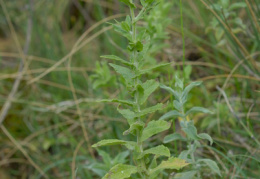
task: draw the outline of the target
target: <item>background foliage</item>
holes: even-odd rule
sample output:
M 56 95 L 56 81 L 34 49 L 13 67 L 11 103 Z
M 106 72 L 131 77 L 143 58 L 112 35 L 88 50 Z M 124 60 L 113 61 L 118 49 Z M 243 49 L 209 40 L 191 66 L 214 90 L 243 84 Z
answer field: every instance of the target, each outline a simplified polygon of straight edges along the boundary
M 104 99 L 117 97 L 123 99 L 128 95 L 123 86 L 124 80 L 116 75 L 106 60 L 99 58 L 105 54 L 123 55 L 128 42 L 115 33 L 107 22 L 124 19 L 128 9 L 117 0 L 61 0 L 57 1 L 41 0 L 19 0 L 13 1 L 1 0 L 0 21 L 0 96 L 1 116 L 6 102 L 12 102 L 11 107 L 1 125 L 0 140 L 0 178 L 42 178 L 42 174 L 49 178 L 69 178 L 74 175 L 83 178 L 100 178 L 115 164 L 128 162 L 132 153 L 124 152 L 119 148 L 104 148 L 95 152 L 90 146 L 102 139 L 114 138 L 134 140 L 130 137 L 121 135 L 128 126 L 116 109 L 116 103 L 96 103 L 96 99 Z M 179 1 L 164 0 L 145 20 L 140 22 L 154 30 L 149 33 L 155 37 L 148 65 L 164 62 L 170 62 L 168 66 L 158 69 L 149 76 L 170 86 L 174 85 L 174 76 L 184 73 L 186 86 L 190 81 L 203 81 L 203 85 L 192 90 L 185 107 L 202 106 L 214 112 L 212 115 L 196 114 L 192 116 L 199 131 L 209 133 L 215 142 L 212 146 L 204 145 L 194 154 L 202 158 L 210 158 L 218 163 L 223 178 L 258 178 L 260 169 L 259 142 L 260 76 L 259 72 L 260 64 L 260 7 L 256 0 L 213 0 L 183 1 L 183 17 L 185 41 L 185 67 L 182 61 L 183 46 L 181 30 Z M 151 103 L 172 101 L 172 96 L 167 92 L 159 88 L 149 100 Z M 175 153 L 184 150 L 186 146 L 182 141 L 175 141 L 166 145 Z M 168 131 L 149 141 L 153 146 L 173 131 Z M 13 98 L 8 97 L 14 86 L 15 80 L 20 78 L 21 82 Z M 159 117 L 171 110 L 171 105 L 147 119 Z M 205 169 L 204 179 L 214 177 Z M 181 133 L 179 123 L 175 122 L 174 130 Z M 177 175 L 165 172 L 165 176 L 169 178 L 177 177 Z M 23 61 L 23 72 L 18 72 L 20 61 Z

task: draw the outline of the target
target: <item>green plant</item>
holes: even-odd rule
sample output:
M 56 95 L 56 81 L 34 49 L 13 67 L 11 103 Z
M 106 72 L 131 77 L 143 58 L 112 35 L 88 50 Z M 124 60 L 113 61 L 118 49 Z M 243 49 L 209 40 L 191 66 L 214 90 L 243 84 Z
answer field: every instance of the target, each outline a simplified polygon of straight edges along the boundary
M 245 8 L 247 6 L 245 2 L 238 2 L 232 3 L 228 0 L 222 0 L 217 3 L 212 4 L 211 7 L 213 9 L 217 12 L 222 15 L 224 20 L 226 24 L 227 23 L 232 33 L 237 34 L 243 32 L 244 34 L 246 30 L 246 26 L 238 15 L 239 14 L 235 11 L 241 8 Z M 216 17 L 213 17 L 211 21 L 210 26 L 206 28 L 206 33 L 209 33 L 210 31 L 214 31 L 214 35 L 217 41 L 217 46 L 221 46 L 227 43 L 227 40 L 224 38 L 225 30 L 219 21 Z
M 103 177 L 110 169 L 111 168 L 118 164 L 126 163 L 127 159 L 126 159 L 129 155 L 129 151 L 122 152 L 117 155 L 113 158 L 106 152 L 102 150 L 98 150 L 98 154 L 102 157 L 103 163 L 97 162 L 98 161 L 93 161 L 84 168 L 88 168 L 86 169 L 90 170 L 100 177 Z
M 122 145 L 124 146 L 133 153 L 133 158 L 130 163 L 135 165 L 118 164 L 111 168 L 109 172 L 103 177 L 106 178 L 116 179 L 129 178 L 130 176 L 153 179 L 157 177 L 165 169 L 173 169 L 178 170 L 190 164 L 185 162 L 185 160 L 173 157 L 171 157 L 169 149 L 163 145 L 160 145 L 146 149 L 144 149 L 144 143 L 151 137 L 170 128 L 170 123 L 163 120 L 152 120 L 146 124 L 146 116 L 149 114 L 162 109 L 163 105 L 161 102 L 151 107 L 146 107 L 146 102 L 149 96 L 159 87 L 159 83 L 152 79 L 142 82 L 142 77 L 149 72 L 156 68 L 167 65 L 168 64 L 161 64 L 145 67 L 146 61 L 146 56 L 151 48 L 151 37 L 147 31 L 152 30 L 145 27 L 137 26 L 137 22 L 142 19 L 160 2 L 156 0 L 140 0 L 142 8 L 136 17 L 135 13 L 136 5 L 132 0 L 119 0 L 126 4 L 130 9 L 131 16 L 126 17 L 125 21 L 119 22 L 112 24 L 115 30 L 128 39 L 129 43 L 127 48 L 130 57 L 128 61 L 117 56 L 111 55 L 101 56 L 104 58 L 116 61 L 124 65 L 125 66 L 110 63 L 111 67 L 124 78 L 126 87 L 131 97 L 131 100 L 112 99 L 103 101 L 119 103 L 118 110 L 127 120 L 130 127 L 124 133 L 124 135 L 132 134 L 136 137 L 136 141 L 128 141 L 116 139 L 111 139 L 103 140 L 92 146 L 94 147 L 98 147 L 110 145 Z M 157 166 L 157 160 L 160 156 L 168 158 L 164 160 Z M 149 157 L 154 154 L 153 160 Z
M 187 117 L 194 113 L 212 113 L 208 109 L 201 107 L 193 107 L 185 112 L 185 105 L 188 100 L 188 95 L 191 89 L 201 84 L 201 82 L 191 82 L 188 86 L 184 87 L 183 81 L 176 76 L 175 88 L 173 89 L 162 84 L 160 87 L 170 92 L 174 96 L 175 100 L 173 101 L 173 105 L 175 109 L 163 115 L 159 120 L 173 119 L 173 120 L 179 117 L 182 119 L 180 123 L 181 129 L 187 135 L 185 137 L 178 133 L 174 133 L 166 136 L 164 139 L 164 143 L 167 143 L 178 140 L 185 141 L 187 144 L 187 150 L 182 151 L 179 156 L 179 158 L 183 159 L 189 162 L 192 166 L 191 171 L 186 172 L 179 174 L 184 178 L 188 176 L 188 178 L 193 178 L 197 174 L 199 178 L 201 178 L 200 171 L 203 166 L 204 165 L 208 166 L 211 170 L 221 176 L 221 174 L 216 162 L 210 159 L 196 159 L 194 154 L 197 148 L 202 146 L 199 141 L 204 139 L 209 141 L 212 146 L 213 140 L 208 134 L 204 133 L 197 134 L 197 129 L 194 124 L 193 120 L 188 120 Z

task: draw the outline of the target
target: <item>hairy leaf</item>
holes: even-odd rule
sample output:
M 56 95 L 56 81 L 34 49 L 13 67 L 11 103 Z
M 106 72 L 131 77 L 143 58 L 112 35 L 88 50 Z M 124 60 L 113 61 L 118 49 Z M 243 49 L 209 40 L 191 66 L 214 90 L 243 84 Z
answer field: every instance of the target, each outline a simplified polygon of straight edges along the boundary
M 131 8 L 136 8 L 135 4 L 133 3 L 129 0 L 119 0 L 124 3 Z
M 153 113 L 154 112 L 162 109 L 163 105 L 162 103 L 158 103 L 157 105 L 147 108 L 146 108 L 142 110 L 140 110 L 142 111 L 138 113 L 137 116 L 140 117 L 150 113 Z
M 165 156 L 170 157 L 170 152 L 168 148 L 163 145 L 159 145 L 159 146 L 154 147 L 147 150 L 146 150 L 138 156 L 138 159 L 140 159 L 145 156 L 145 155 L 150 154 L 161 156 Z
M 110 171 L 101 179 L 120 179 L 129 178 L 132 174 L 137 173 L 137 168 L 136 166 L 121 164 L 119 164 L 115 166 L 110 169 Z
M 213 143 L 213 139 L 212 139 L 210 135 L 209 137 L 209 135 L 205 133 L 200 133 L 202 134 L 198 134 L 198 138 L 199 137 L 202 139 L 208 140 L 210 143 L 211 146 Z
M 151 171 L 150 173 L 152 173 L 158 170 L 165 169 L 172 169 L 179 170 L 184 167 L 190 164 L 188 163 L 186 163 L 186 161 L 182 159 L 172 157 L 170 158 L 166 161 L 163 161 L 159 166 L 152 170 Z
M 208 113 L 212 114 L 213 113 L 209 110 L 205 108 L 201 107 L 192 107 L 191 109 L 187 111 L 185 115 L 187 116 L 192 113 L 200 113 L 198 112 L 204 113 Z
M 127 31 L 123 29 L 121 23 L 117 24 L 112 24 L 113 27 L 115 31 L 119 33 L 123 36 L 125 37 L 130 41 L 132 38 L 130 32 Z
M 114 99 L 104 99 L 96 101 L 99 102 L 114 102 L 122 104 L 126 104 L 132 106 L 133 106 L 134 103 L 131 101 L 126 100 Z
M 177 111 L 175 110 L 171 110 L 173 111 L 168 112 L 159 118 L 159 120 L 163 120 L 175 117 L 183 117 L 183 115 Z
M 133 79 L 135 76 L 132 70 L 128 68 L 117 65 L 110 63 L 108 64 L 113 67 L 117 73 L 121 74 L 125 80 L 129 83 L 133 83 Z
M 154 80 L 149 80 L 147 81 L 141 85 L 144 90 L 143 95 L 139 97 L 141 98 L 139 102 L 140 102 L 141 105 L 145 102 L 150 95 L 158 88 L 159 84 L 159 83 Z
M 118 61 L 124 64 L 125 65 L 129 66 L 133 66 L 133 64 L 125 60 L 124 60 L 121 58 L 117 56 L 113 55 L 103 55 L 105 56 L 101 56 L 101 58 L 104 58 L 113 60 Z
M 197 130 L 192 121 L 186 123 L 186 124 L 185 126 L 185 122 L 181 121 L 181 124 L 180 122 L 183 131 L 186 133 L 189 138 L 194 140 L 205 139 L 209 141 L 210 141 L 210 142 L 212 146 L 213 141 L 212 139 L 208 134 L 204 133 L 199 134 L 198 136 L 197 131 Z
M 182 97 L 183 99 L 187 98 L 187 96 L 191 89 L 195 87 L 200 85 L 202 82 L 200 81 L 196 82 L 194 82 L 190 83 L 187 87 L 186 86 L 183 92 Z
M 122 109 L 122 110 L 118 108 L 118 110 L 117 108 L 118 112 L 126 118 L 129 124 L 130 125 L 131 125 L 135 122 L 135 118 L 136 116 L 134 112 L 128 109 Z
M 191 152 L 191 150 L 184 150 L 179 154 L 178 158 L 186 160 L 188 159 L 188 156 Z
M 130 125 L 130 128 L 123 133 L 123 135 L 129 135 L 127 134 L 131 133 L 135 135 L 135 131 L 138 131 L 136 130 L 141 131 L 144 127 L 145 125 L 146 124 L 140 121 L 138 121 Z
M 175 99 L 177 99 L 179 101 L 181 96 L 178 92 L 174 90 L 170 87 L 164 85 L 160 85 L 160 88 L 167 90 L 169 92 L 174 95 Z
M 202 162 L 206 164 L 212 171 L 216 173 L 220 176 L 221 176 L 221 173 L 219 168 L 216 162 L 210 159 L 200 159 L 196 162 L 200 162 L 201 163 Z
M 194 122 L 187 122 L 185 126 L 185 122 L 181 121 L 181 124 L 180 122 L 183 131 L 186 133 L 189 138 L 194 140 L 198 140 L 199 138 L 197 134 L 197 130 L 193 123 Z
M 97 143 L 91 146 L 95 148 L 98 147 L 112 145 L 123 145 L 127 144 L 127 141 L 120 140 L 116 139 L 109 139 L 105 140 L 102 140 Z
M 167 143 L 177 140 L 186 141 L 186 139 L 185 138 L 180 135 L 182 134 L 177 133 L 173 133 L 175 134 L 171 134 L 166 136 L 165 137 L 163 141 L 163 143 Z
M 240 8 L 244 8 L 248 5 L 244 2 L 235 2 L 231 3 L 231 4 L 228 8 L 230 11 L 235 10 Z
M 166 63 L 162 64 L 159 64 L 146 69 L 145 69 L 139 71 L 138 76 L 143 75 L 141 74 L 145 74 L 155 69 L 169 65 L 171 63 Z
M 197 172 L 196 170 L 191 170 L 193 171 L 184 172 L 176 174 L 177 175 L 173 178 L 178 179 L 193 179 Z
M 147 126 L 146 129 L 145 127 L 142 133 L 141 141 L 144 141 L 154 135 L 166 130 L 170 128 L 170 123 L 167 122 L 162 120 L 158 120 L 160 121 L 150 121 Z

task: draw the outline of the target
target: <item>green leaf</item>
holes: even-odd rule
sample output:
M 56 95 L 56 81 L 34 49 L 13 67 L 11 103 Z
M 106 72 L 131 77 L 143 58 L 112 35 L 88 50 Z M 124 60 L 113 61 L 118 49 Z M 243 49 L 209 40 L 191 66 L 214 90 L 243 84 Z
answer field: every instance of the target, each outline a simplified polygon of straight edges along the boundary
M 167 90 L 169 92 L 174 95 L 175 99 L 177 99 L 179 101 L 181 96 L 178 92 L 174 90 L 170 87 L 164 85 L 160 85 L 160 88 Z
M 116 24 L 112 24 L 113 27 L 115 31 L 119 33 L 123 36 L 125 37 L 130 41 L 132 38 L 130 33 L 126 31 L 122 28 L 121 23 L 118 24 L 120 25 Z
M 209 110 L 205 108 L 201 107 L 192 107 L 191 109 L 187 111 L 185 115 L 187 116 L 192 113 L 200 113 L 198 112 L 203 113 L 207 113 L 212 114 L 214 113 Z
M 135 104 L 131 101 L 126 100 L 114 99 L 104 99 L 96 101 L 99 102 L 114 102 L 122 104 L 126 104 L 130 106 L 133 106 Z
M 143 75 L 141 74 L 145 74 L 155 69 L 169 65 L 171 63 L 162 63 L 164 64 L 159 64 L 146 69 L 143 69 L 139 71 L 138 76 Z
M 140 121 L 138 121 L 130 125 L 130 128 L 123 133 L 123 135 L 129 135 L 127 134 L 131 133 L 135 135 L 135 131 L 141 131 L 144 127 L 145 125 L 146 124 Z
M 212 139 L 210 135 L 209 137 L 209 135 L 205 133 L 200 133 L 202 134 L 198 134 L 198 137 L 202 139 L 208 140 L 210 143 L 211 146 L 213 143 L 213 139 Z
M 100 141 L 99 142 L 91 146 L 95 148 L 103 146 L 118 145 L 123 145 L 130 150 L 134 150 L 135 149 L 137 145 L 136 142 L 130 141 L 126 141 L 115 139 L 108 139 Z
M 197 130 L 192 121 L 186 123 L 186 126 L 184 121 L 181 121 L 180 126 L 181 124 L 182 129 L 187 135 L 190 139 L 196 140 L 200 139 L 199 138 L 197 134 Z
M 122 21 L 121 24 L 122 29 L 128 32 L 132 31 L 131 30 L 131 29 L 129 25 L 126 21 Z
M 138 41 L 135 45 L 136 50 L 139 52 L 141 52 L 143 50 L 143 46 L 142 42 Z
M 144 46 L 141 41 L 137 41 L 136 43 L 130 42 L 128 46 L 128 50 L 132 51 L 137 50 L 135 51 L 142 52 L 143 50 L 143 48 Z
M 133 66 L 133 64 L 125 60 L 124 60 L 121 58 L 117 56 L 113 55 L 103 55 L 105 56 L 101 56 L 101 58 L 109 59 L 117 61 L 123 63 L 125 65 L 129 66 Z
M 244 8 L 248 5 L 244 2 L 237 2 L 233 3 L 230 5 L 228 9 L 231 11 L 236 9 L 243 8 Z
M 141 141 L 144 141 L 154 135 L 166 130 L 170 128 L 170 123 L 167 122 L 162 120 L 158 120 L 160 121 L 150 121 L 147 126 L 146 129 L 145 127 L 142 133 Z
M 179 79 L 179 78 L 176 74 L 175 81 L 176 79 L 175 86 L 175 87 L 179 87 L 182 91 L 183 90 L 184 84 L 183 85 L 183 80 Z
M 141 85 L 144 90 L 143 93 L 143 95 L 139 97 L 141 98 L 139 102 L 141 106 L 144 103 L 150 95 L 158 88 L 159 84 L 159 83 L 154 80 L 149 80 L 147 81 Z
M 140 159 L 144 157 L 145 155 L 150 154 L 161 156 L 165 156 L 170 157 L 170 152 L 168 148 L 163 145 L 159 145 L 159 146 L 154 147 L 144 151 L 144 152 L 139 155 L 137 159 Z
M 192 171 L 184 172 L 176 174 L 177 175 L 173 178 L 178 179 L 193 179 L 197 172 L 198 171 L 193 170 Z
M 171 110 L 173 111 L 168 112 L 159 118 L 159 120 L 163 120 L 175 117 L 179 117 L 177 116 L 182 117 L 183 117 L 183 115 L 177 111 L 175 110 Z
M 130 126 L 135 122 L 135 118 L 136 116 L 134 112 L 128 109 L 122 109 L 122 110 L 118 108 L 117 107 L 118 112 L 126 118 Z
M 163 141 L 163 143 L 167 143 L 177 140 L 187 141 L 186 140 L 185 138 L 180 135 L 182 134 L 177 133 L 173 133 L 175 134 L 171 134 L 166 136 L 165 137 Z
M 191 152 L 191 150 L 184 150 L 179 154 L 178 158 L 185 160 L 187 160 L 188 156 Z
M 156 154 L 153 158 L 153 159 L 149 167 L 149 170 L 151 170 L 157 167 L 158 166 L 157 163 L 157 158 Z M 158 170 L 149 175 L 149 179 L 156 179 L 159 177 L 156 177 L 160 174 L 160 170 Z
M 142 110 L 140 110 L 142 111 L 138 113 L 137 116 L 138 117 L 144 116 L 144 115 L 155 112 L 155 111 L 160 110 L 162 109 L 163 105 L 162 103 L 158 103 L 157 105 L 147 108 L 146 108 Z
M 216 162 L 210 159 L 200 159 L 196 162 L 202 163 L 202 162 L 206 164 L 212 171 L 216 173 L 220 176 L 222 176 L 219 168 Z
M 174 100 L 173 103 L 174 108 L 175 108 L 180 111 L 182 111 L 183 105 L 183 103 L 178 102 L 180 101 Z M 184 117 L 182 114 L 180 116 Z
M 136 8 L 135 4 L 133 3 L 129 0 L 119 0 L 124 3 L 131 8 Z
M 137 168 L 136 166 L 121 164 L 119 164 L 115 166 L 110 169 L 110 171 L 101 179 L 120 179 L 129 178 L 132 174 L 137 173 Z
M 105 140 L 102 140 L 97 143 L 91 146 L 95 148 L 98 147 L 112 145 L 123 145 L 127 144 L 127 141 L 120 140 L 116 139 L 109 139 Z
M 110 63 L 108 64 L 113 67 L 117 73 L 121 74 L 125 80 L 129 83 L 133 83 L 133 79 L 135 76 L 133 72 L 128 68 L 117 65 Z
M 159 166 L 149 172 L 152 173 L 158 170 L 165 169 L 172 169 L 179 170 L 188 165 L 190 164 L 188 163 L 186 163 L 186 161 L 182 159 L 172 157 L 170 158 L 166 161 L 163 161 Z
M 200 85 L 202 82 L 200 81 L 196 82 L 194 82 L 190 83 L 187 87 L 186 86 L 183 92 L 182 97 L 184 99 L 186 99 L 188 94 L 192 88 L 193 88 Z
M 98 149 L 97 148 L 98 153 L 102 158 L 103 162 L 108 166 L 110 166 L 112 160 L 108 153 L 102 150 Z

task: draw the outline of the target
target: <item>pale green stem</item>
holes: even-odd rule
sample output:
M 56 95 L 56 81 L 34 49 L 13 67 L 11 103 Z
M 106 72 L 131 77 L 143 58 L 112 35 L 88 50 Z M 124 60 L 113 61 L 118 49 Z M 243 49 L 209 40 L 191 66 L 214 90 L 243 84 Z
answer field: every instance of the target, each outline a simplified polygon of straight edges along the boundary
M 131 13 L 132 25 L 132 40 L 135 44 L 136 42 L 136 27 L 135 16 L 134 9 L 132 8 L 130 8 Z M 139 148 L 140 152 L 143 152 L 143 146 L 141 140 L 141 131 L 137 131 L 137 144 Z M 140 105 L 138 100 L 139 96 L 139 94 L 137 90 L 135 92 L 134 98 L 136 107 L 138 111 L 139 113 L 140 111 Z M 134 65 L 137 70 L 138 68 L 137 54 L 136 50 L 133 51 Z M 142 169 L 146 170 L 146 168 L 145 164 L 144 159 L 142 159 L 140 160 L 140 164 L 142 168 Z M 138 80 L 137 76 L 134 80 L 134 87 L 136 88 Z M 141 172 L 140 174 L 142 177 L 143 178 L 147 178 L 147 177 L 146 173 L 144 176 Z M 140 121 L 141 119 L 139 118 L 138 120 Z M 137 162 L 139 163 L 138 160 Z

